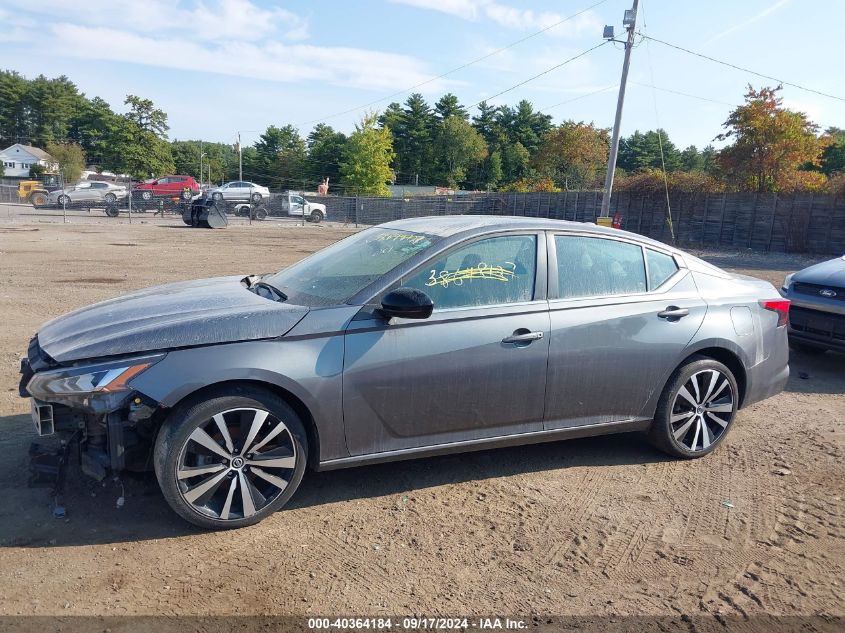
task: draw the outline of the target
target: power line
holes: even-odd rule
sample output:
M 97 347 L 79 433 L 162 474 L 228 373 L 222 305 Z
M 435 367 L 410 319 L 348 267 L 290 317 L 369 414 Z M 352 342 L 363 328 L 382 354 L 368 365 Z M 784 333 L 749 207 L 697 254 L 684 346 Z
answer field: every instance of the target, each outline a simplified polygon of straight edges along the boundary
M 601 0 L 587 7 L 552 24 L 480 57 L 472 60 L 436 76 L 431 77 L 426 80 L 373 101 L 339 112 L 316 119 L 303 122 L 298 125 L 302 126 L 323 121 L 361 110 L 368 107 L 417 89 L 423 86 L 453 74 L 496 55 L 550 30 L 587 12 L 607 2 L 607 0 Z
M 602 42 L 574 56 L 569 58 L 562 62 L 544 70 L 539 73 L 528 78 L 501 91 L 493 95 L 488 96 L 480 101 L 468 107 L 473 108 L 485 102 L 512 91 L 520 87 L 568 64 L 607 44 L 607 40 Z
M 659 149 L 660 155 L 665 196 L 667 206 L 668 222 L 673 244 L 675 241 L 675 235 L 672 214 L 664 150 L 662 139 L 663 135 L 660 120 L 657 102 L 656 88 L 652 87 L 652 97 L 656 123 Z M 652 85 L 654 82 L 654 72 L 650 52 L 650 45 L 648 40 L 646 40 L 646 53 Z M 643 16 L 643 29 L 647 31 L 647 24 L 645 12 L 645 5 L 644 3 L 642 8 Z
M 780 84 L 792 87 L 804 91 L 840 101 L 845 102 L 845 98 L 787 81 L 727 62 L 723 61 L 695 51 L 640 33 L 643 38 L 689 54 L 695 56 L 738 70 L 766 79 L 778 82 Z
M 699 100 L 716 104 L 724 105 L 730 107 L 736 106 L 738 104 L 726 102 L 684 92 L 655 85 L 631 80 L 631 83 L 643 87 L 651 88 L 657 90 Z
M 567 100 L 546 107 L 538 110 L 538 112 L 545 112 L 552 109 L 598 94 L 617 88 L 619 84 L 615 84 L 593 91 L 589 92 Z

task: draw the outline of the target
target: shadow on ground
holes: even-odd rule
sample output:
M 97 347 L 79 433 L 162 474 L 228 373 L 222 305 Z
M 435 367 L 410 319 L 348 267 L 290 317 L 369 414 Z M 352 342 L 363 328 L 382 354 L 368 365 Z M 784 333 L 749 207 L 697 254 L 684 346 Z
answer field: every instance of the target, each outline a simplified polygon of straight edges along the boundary
M 153 474 L 125 475 L 119 483 L 107 479 L 105 485 L 95 483 L 77 471 L 76 461 L 72 460 L 64 501 L 68 516 L 63 519 L 52 518 L 53 504 L 49 489 L 26 487 L 26 449 L 35 436 L 18 434 L 18 442 L 0 444 L 0 450 L 14 457 L 0 464 L 0 485 L 5 491 L 4 507 L 0 512 L 0 546 L 41 548 L 128 542 L 180 537 L 198 532 L 176 516 L 165 503 Z M 326 472 L 308 472 L 288 508 L 301 509 L 342 501 L 394 495 L 437 486 L 571 467 L 653 463 L 670 459 L 651 447 L 644 435 L 637 432 L 617 435 L 493 450 Z M 28 416 L 0 417 L 3 427 L 29 425 Z M 118 509 L 116 502 L 122 494 L 125 498 L 125 505 Z
M 786 391 L 798 393 L 817 394 L 843 394 L 843 378 L 845 374 L 845 354 L 829 351 L 820 355 L 808 354 L 798 350 L 790 350 L 790 377 L 786 387 Z

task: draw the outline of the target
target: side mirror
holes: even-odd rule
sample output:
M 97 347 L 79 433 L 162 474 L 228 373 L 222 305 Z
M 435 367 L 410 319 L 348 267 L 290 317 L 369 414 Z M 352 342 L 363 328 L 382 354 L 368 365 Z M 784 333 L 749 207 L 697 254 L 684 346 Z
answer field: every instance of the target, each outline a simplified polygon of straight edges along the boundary
M 427 294 L 419 290 L 406 287 L 400 287 L 388 293 L 382 300 L 381 313 L 388 318 L 395 317 L 410 319 L 427 319 L 433 312 L 433 302 Z

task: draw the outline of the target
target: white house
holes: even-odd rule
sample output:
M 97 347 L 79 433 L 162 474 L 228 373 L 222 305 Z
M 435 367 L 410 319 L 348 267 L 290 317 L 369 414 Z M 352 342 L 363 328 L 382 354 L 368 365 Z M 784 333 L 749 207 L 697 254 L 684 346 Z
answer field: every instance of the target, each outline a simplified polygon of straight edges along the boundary
M 0 175 L 10 178 L 25 178 L 29 177 L 30 169 L 34 164 L 40 164 L 49 171 L 57 168 L 56 162 L 51 155 L 39 148 L 27 145 L 17 143 L 5 149 L 0 152 L 0 162 L 4 169 L 4 173 Z

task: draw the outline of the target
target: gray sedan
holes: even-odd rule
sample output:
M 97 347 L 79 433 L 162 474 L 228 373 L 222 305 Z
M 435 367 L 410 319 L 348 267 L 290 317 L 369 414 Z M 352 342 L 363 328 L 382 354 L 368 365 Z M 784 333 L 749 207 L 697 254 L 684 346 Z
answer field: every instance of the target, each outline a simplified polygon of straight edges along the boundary
M 588 224 L 511 217 L 453 216 L 396 221 L 357 233 L 277 273 L 187 281 L 144 290 L 85 308 L 46 323 L 32 340 L 22 368 L 21 394 L 32 398 L 33 421 L 41 434 L 57 433 L 79 440 L 83 470 L 97 477 L 153 464 L 166 501 L 186 520 L 209 529 L 253 524 L 285 505 L 309 466 L 317 470 L 626 431 L 646 431 L 657 448 L 681 459 L 707 455 L 723 442 L 740 408 L 782 391 L 788 377 L 787 316 L 789 303 L 769 283 L 733 275 L 671 247 L 634 234 Z
M 75 185 L 51 192 L 48 196 L 48 205 L 69 206 L 73 204 L 113 204 L 127 195 L 126 187 L 107 182 L 93 181 L 83 181 Z
M 790 345 L 807 353 L 823 353 L 828 350 L 837 350 L 845 353 L 845 256 L 823 262 L 786 276 L 783 283 L 782 295 L 791 300 L 789 334 Z

